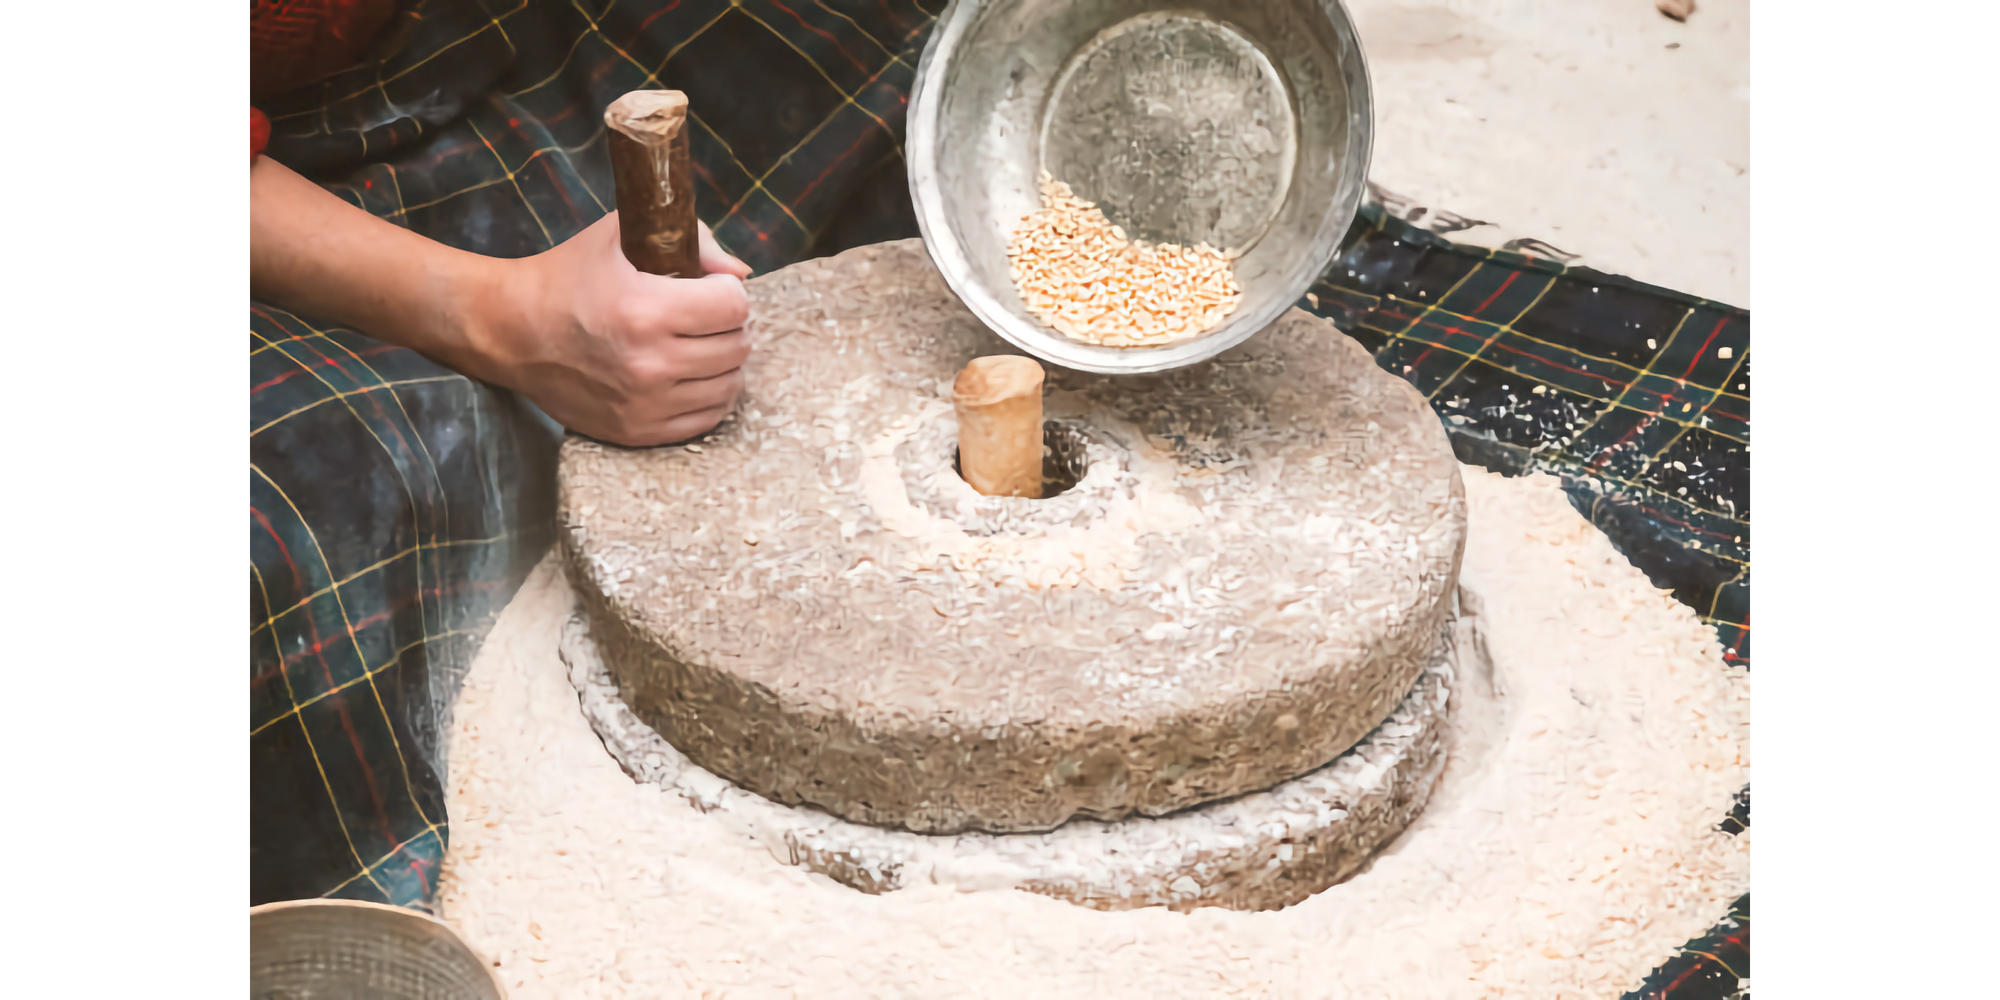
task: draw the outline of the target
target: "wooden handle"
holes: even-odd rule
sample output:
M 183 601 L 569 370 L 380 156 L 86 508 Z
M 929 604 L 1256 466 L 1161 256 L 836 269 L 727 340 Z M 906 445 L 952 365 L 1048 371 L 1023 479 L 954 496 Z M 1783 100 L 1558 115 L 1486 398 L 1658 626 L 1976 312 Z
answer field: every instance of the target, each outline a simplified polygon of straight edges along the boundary
M 663 90 L 646 90 L 630 92 L 607 106 L 604 116 L 613 175 L 622 249 L 630 262 L 641 272 L 692 279 L 701 276 L 698 220 L 695 211 L 686 122 L 689 101 L 682 92 Z
M 955 379 L 953 396 L 958 419 L 960 475 L 981 495 L 1041 498 L 1043 490 L 1043 412 L 1041 391 L 1045 370 L 1032 359 L 1016 356 L 991 356 L 973 359 Z

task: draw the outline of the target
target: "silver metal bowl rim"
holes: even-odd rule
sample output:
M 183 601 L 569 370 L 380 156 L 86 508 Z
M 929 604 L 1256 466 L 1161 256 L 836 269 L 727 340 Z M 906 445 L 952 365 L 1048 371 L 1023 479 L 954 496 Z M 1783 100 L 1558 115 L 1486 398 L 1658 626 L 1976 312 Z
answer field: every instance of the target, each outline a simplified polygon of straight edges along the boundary
M 951 289 L 977 318 L 1004 340 L 1038 358 L 1074 370 L 1099 374 L 1141 374 L 1170 370 L 1208 360 L 1261 332 L 1297 303 L 1341 251 L 1348 230 L 1366 195 L 1366 174 L 1373 155 L 1372 77 L 1353 19 L 1340 0 L 1314 0 L 1334 25 L 1353 42 L 1354 65 L 1347 71 L 1349 114 L 1368 124 L 1355 131 L 1355 155 L 1341 168 L 1341 182 L 1353 181 L 1347 204 L 1331 205 L 1322 219 L 1335 218 L 1331 235 L 1322 232 L 1311 245 L 1321 249 L 1293 274 L 1291 295 L 1275 296 L 1227 321 L 1228 329 L 1183 343 L 1153 348 L 1112 348 L 1082 343 L 1017 317 L 971 277 L 971 265 L 944 208 L 936 164 L 943 73 L 936 71 L 938 58 L 954 53 L 988 0 L 952 0 L 938 18 L 921 56 L 906 115 L 906 162 L 919 230 L 929 255 Z
M 457 943 L 483 972 L 492 986 L 495 996 L 505 997 L 507 993 L 490 960 L 448 924 L 433 915 L 405 907 L 366 901 L 322 898 L 277 901 L 253 906 L 250 910 L 251 919 L 277 912 L 306 909 L 342 909 L 365 912 L 372 911 L 402 919 L 416 920 L 440 930 L 453 942 Z

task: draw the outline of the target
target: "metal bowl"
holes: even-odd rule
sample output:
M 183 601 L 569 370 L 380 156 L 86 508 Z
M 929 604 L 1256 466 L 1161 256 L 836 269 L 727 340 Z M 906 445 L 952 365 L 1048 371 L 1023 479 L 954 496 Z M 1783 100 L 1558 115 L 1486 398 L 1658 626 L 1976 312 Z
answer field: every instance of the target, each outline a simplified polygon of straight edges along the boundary
M 504 993 L 489 967 L 443 922 L 407 909 L 355 901 L 307 900 L 262 905 L 251 910 L 251 995 L 254 1000 L 504 1000 Z
M 1253 336 L 1291 308 L 1335 257 L 1363 196 L 1372 140 L 1372 108 L 1367 71 L 1353 22 L 1337 0 L 953 0 L 927 44 L 910 102 L 906 153 L 917 216 L 930 255 L 957 296 L 996 333 L 1032 355 L 1068 368 L 1111 375 L 1166 370 L 1205 360 Z M 1036 177 L 1044 169 L 1093 202 L 1133 238 L 1241 250 L 1234 269 L 1244 296 L 1225 323 L 1197 339 L 1157 347 L 1111 348 L 1077 342 L 1042 324 L 1028 312 L 1010 276 L 1005 249 L 1013 227 L 1040 204 Z

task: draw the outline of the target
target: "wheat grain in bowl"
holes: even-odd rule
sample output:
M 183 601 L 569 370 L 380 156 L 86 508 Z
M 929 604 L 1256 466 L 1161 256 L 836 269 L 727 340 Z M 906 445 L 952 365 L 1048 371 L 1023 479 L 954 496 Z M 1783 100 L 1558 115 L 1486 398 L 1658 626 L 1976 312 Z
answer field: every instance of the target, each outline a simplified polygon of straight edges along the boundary
M 1042 209 L 1023 216 L 1007 247 L 1012 277 L 1030 313 L 1072 340 L 1109 347 L 1153 347 L 1194 339 L 1217 327 L 1237 306 L 1242 296 L 1231 266 L 1237 254 L 1199 243 L 1192 247 L 1132 240 L 1093 203 L 1078 197 L 1068 185 L 1043 171 L 1039 178 Z

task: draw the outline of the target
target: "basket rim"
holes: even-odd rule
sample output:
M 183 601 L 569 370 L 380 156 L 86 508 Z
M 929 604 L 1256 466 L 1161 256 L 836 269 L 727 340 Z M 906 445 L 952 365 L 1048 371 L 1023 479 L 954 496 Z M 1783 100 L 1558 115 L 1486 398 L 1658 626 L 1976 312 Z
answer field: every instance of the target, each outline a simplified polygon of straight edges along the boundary
M 321 897 L 268 902 L 250 907 L 250 918 L 255 918 L 284 912 L 311 909 L 337 909 L 395 915 L 399 919 L 411 919 L 442 933 L 449 941 L 463 949 L 465 953 L 482 972 L 497 998 L 506 1000 L 507 992 L 490 959 L 449 924 L 432 914 L 406 907 L 360 900 L 338 899 Z

